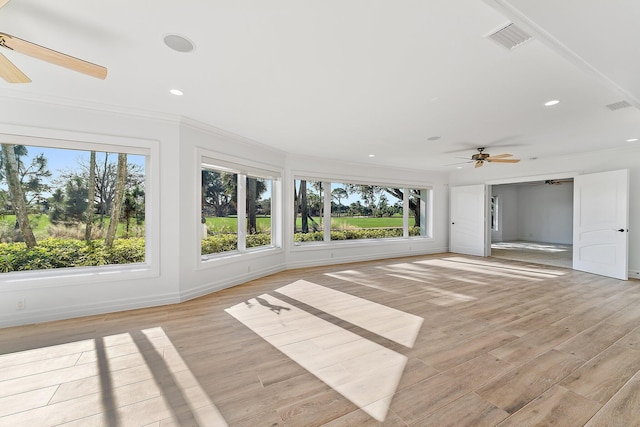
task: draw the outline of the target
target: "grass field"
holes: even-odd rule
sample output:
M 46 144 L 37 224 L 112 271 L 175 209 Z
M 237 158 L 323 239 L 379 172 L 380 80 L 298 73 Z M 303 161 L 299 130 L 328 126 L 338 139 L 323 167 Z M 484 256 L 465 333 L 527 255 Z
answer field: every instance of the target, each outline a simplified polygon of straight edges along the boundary
M 403 226 L 403 217 L 393 216 L 395 217 L 385 217 L 381 218 L 371 217 L 346 217 L 332 218 L 332 229 L 351 228 L 394 228 Z M 210 217 L 206 218 L 207 227 L 211 230 L 215 230 L 219 232 L 237 232 L 237 218 L 235 217 Z M 257 217 L 257 228 L 265 230 L 270 228 L 270 217 Z M 300 229 L 302 225 L 302 221 L 299 217 L 296 221 L 296 228 Z M 313 218 L 320 227 L 322 223 L 319 218 Z
M 51 235 L 50 230 L 51 223 L 50 223 L 48 215 L 41 214 L 43 215 L 29 215 L 30 221 L 36 240 L 41 240 L 50 237 L 59 237 Z M 11 230 L 13 230 L 16 219 L 16 215 L 4 215 L 0 217 L 0 229 L 4 232 Z M 120 222 L 118 225 L 117 237 L 124 237 L 126 229 L 126 224 Z M 130 234 L 133 234 L 136 226 L 136 221 L 132 220 L 130 223 Z M 109 217 L 105 217 L 104 226 L 105 233 L 109 223 Z M 97 228 L 100 220 L 96 220 L 94 223 Z M 84 225 L 79 225 L 80 229 L 84 230 Z M 56 227 L 63 228 L 64 226 L 60 224 Z M 144 228 L 144 223 L 138 227 Z

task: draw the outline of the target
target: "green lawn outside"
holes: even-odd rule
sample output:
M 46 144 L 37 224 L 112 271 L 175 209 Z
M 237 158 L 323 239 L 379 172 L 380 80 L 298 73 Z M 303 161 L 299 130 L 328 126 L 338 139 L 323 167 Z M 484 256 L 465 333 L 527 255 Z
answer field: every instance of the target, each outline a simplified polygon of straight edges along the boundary
M 30 221 L 36 240 L 40 240 L 56 236 L 51 236 L 49 232 L 49 228 L 52 224 L 50 223 L 48 215 L 42 214 L 38 215 L 29 215 Z M 17 216 L 10 214 L 0 216 L 0 227 L 4 230 L 9 230 L 13 229 Z M 118 225 L 117 237 L 124 237 L 125 235 L 126 224 L 121 221 Z M 134 227 L 136 227 L 136 220 L 130 220 L 130 234 L 133 234 Z M 105 233 L 109 223 L 109 217 L 105 217 L 104 226 Z M 96 227 L 99 225 L 99 216 L 94 223 Z M 139 227 L 144 227 L 144 223 L 138 226 Z M 80 227 L 85 227 L 81 223 Z M 58 225 L 61 227 L 64 225 L 60 224 Z
M 332 229 L 338 229 L 347 227 L 362 228 L 394 228 L 403 226 L 403 218 L 400 216 L 384 217 L 380 218 L 374 217 L 336 217 L 332 218 Z M 210 217 L 206 218 L 207 227 L 211 230 L 215 230 L 219 232 L 237 232 L 237 219 L 234 215 L 233 217 Z M 258 217 L 257 222 L 258 228 L 266 229 L 270 228 L 270 217 Z M 299 217 L 296 221 L 296 228 L 301 228 L 302 221 Z M 319 227 L 322 223 L 319 217 L 314 219 Z
M 206 217 L 206 223 L 207 227 L 210 231 L 220 233 L 233 233 L 237 232 L 237 216 L 230 216 L 228 217 Z M 256 220 L 258 230 L 267 230 L 271 228 L 271 217 L 262 217 L 258 216 Z

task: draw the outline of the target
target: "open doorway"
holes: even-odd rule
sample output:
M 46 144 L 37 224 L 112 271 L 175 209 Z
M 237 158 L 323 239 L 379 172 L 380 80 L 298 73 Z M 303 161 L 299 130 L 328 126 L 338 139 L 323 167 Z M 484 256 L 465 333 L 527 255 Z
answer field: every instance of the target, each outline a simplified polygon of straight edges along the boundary
M 502 258 L 563 267 L 572 268 L 573 238 L 573 178 L 568 178 L 495 185 L 491 186 L 491 256 Z

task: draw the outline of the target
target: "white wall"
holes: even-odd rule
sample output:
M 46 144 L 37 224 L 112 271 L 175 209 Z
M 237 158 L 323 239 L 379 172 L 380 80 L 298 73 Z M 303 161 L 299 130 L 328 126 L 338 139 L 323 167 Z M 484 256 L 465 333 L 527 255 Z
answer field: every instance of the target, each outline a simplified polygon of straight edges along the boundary
M 629 226 L 629 269 L 631 278 L 640 278 L 640 160 L 640 143 L 630 143 L 628 148 L 615 150 L 604 150 L 597 152 L 585 153 L 564 157 L 557 157 L 552 159 L 524 160 L 517 164 L 491 164 L 481 168 L 456 170 L 450 174 L 450 185 L 465 185 L 483 183 L 496 185 L 512 182 L 522 182 L 543 179 L 565 178 L 588 173 L 594 173 L 620 169 L 628 169 L 630 173 Z
M 356 165 L 287 155 L 262 145 L 199 123 L 174 117 L 153 116 L 122 111 L 105 112 L 87 105 L 85 109 L 0 96 L 0 134 L 34 138 L 48 138 L 76 141 L 79 147 L 84 143 L 123 145 L 138 143 L 151 147 L 150 182 L 147 192 L 152 210 L 146 221 L 150 229 L 147 245 L 154 248 L 151 265 L 138 271 L 108 269 L 109 274 L 91 271 L 79 276 L 74 269 L 28 273 L 19 272 L 0 274 L 0 327 L 39 322 L 178 302 L 289 268 L 446 251 L 448 247 L 448 178 L 446 174 Z M 433 187 L 433 237 L 429 239 L 400 239 L 381 242 L 341 242 L 294 246 L 291 228 L 284 225 L 293 223 L 292 210 L 285 207 L 293 206 L 293 178 L 296 174 L 354 181 L 422 185 Z M 257 252 L 203 262 L 199 261 L 199 234 L 200 226 L 199 195 L 200 157 L 201 153 L 282 171 L 282 179 L 284 215 L 279 218 L 284 237 L 281 249 Z M 26 309 L 17 311 L 18 299 L 25 299 Z
M 573 238 L 573 183 L 563 183 L 558 185 L 551 185 L 519 186 L 518 191 L 518 211 L 519 215 L 518 228 L 518 239 L 541 242 L 564 244 L 572 244 Z
M 498 195 L 499 199 L 499 231 L 492 231 L 492 241 L 498 242 L 502 241 L 525 240 L 551 243 L 572 244 L 573 210 L 573 184 L 569 182 L 556 185 L 546 185 L 539 181 L 535 184 L 508 184 L 492 186 L 492 195 Z
M 56 106 L 37 102 L 21 101 L 9 98 L 0 98 L 0 133 L 30 137 L 49 138 L 78 141 L 78 147 L 87 142 L 119 145 L 139 142 L 152 147 L 152 161 L 149 172 L 155 184 L 147 189 L 147 193 L 152 193 L 153 212 L 147 222 L 151 225 L 150 241 L 162 241 L 162 246 L 154 252 L 155 261 L 151 267 L 140 271 L 126 271 L 118 273 L 89 273 L 81 278 L 74 274 L 64 276 L 64 271 L 56 272 L 55 277 L 45 273 L 5 273 L 0 276 L 0 327 L 121 310 L 138 307 L 165 304 L 179 301 L 179 265 L 176 261 L 182 256 L 179 251 L 180 231 L 175 225 L 180 222 L 179 193 L 175 162 L 180 157 L 178 125 L 170 120 L 140 116 L 130 116 L 82 108 Z M 25 299 L 26 310 L 17 311 L 17 299 Z M 157 194 L 160 187 L 163 194 Z

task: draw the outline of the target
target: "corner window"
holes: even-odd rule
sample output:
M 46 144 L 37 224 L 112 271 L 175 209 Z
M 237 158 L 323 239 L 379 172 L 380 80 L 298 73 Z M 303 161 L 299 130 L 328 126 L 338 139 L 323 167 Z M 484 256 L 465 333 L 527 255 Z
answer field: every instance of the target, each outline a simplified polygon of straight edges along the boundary
M 200 250 L 202 261 L 227 253 L 241 253 L 254 249 L 274 247 L 274 207 L 272 202 L 276 188 L 274 184 L 278 178 L 276 174 L 269 171 L 252 170 L 248 167 L 207 158 L 201 166 L 201 187 Z

